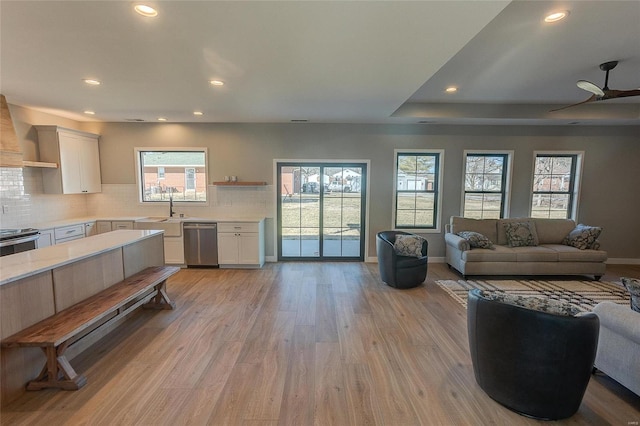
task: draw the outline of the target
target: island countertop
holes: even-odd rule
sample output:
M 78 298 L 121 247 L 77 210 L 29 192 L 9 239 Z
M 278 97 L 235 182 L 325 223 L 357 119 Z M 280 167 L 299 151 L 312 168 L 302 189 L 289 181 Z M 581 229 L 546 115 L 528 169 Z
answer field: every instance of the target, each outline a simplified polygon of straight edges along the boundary
M 153 230 L 119 230 L 110 232 L 51 246 L 19 253 L 0 258 L 0 285 L 5 284 L 89 257 L 104 252 L 124 246 L 163 233 L 163 231 Z

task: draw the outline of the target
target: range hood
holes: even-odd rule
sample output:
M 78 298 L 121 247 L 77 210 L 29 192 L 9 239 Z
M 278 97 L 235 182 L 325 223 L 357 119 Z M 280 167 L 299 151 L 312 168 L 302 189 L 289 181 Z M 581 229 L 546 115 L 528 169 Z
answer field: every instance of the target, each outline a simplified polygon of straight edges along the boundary
M 23 155 L 20 142 L 18 141 L 11 117 L 7 102 L 4 95 L 0 95 L 1 110 L 0 133 L 0 167 L 23 167 Z

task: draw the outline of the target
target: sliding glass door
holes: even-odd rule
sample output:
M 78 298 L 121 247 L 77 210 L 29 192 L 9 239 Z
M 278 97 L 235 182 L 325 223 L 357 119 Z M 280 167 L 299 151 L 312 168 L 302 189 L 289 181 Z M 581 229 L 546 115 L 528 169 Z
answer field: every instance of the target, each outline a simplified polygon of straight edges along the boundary
M 364 260 L 364 230 L 366 183 L 366 165 L 361 163 L 277 163 L 278 185 L 278 260 Z

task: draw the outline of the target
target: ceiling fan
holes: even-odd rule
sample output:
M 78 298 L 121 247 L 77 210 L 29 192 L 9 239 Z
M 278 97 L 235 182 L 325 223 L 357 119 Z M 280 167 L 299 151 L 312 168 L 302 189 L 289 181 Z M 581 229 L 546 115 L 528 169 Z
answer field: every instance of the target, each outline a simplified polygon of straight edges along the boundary
M 604 87 L 602 89 L 593 83 L 586 80 L 578 80 L 576 84 L 580 88 L 591 93 L 593 95 L 584 101 L 574 104 L 551 110 L 550 112 L 557 111 L 583 104 L 590 102 L 607 100 L 610 99 L 635 96 L 640 96 L 640 89 L 624 90 L 613 90 L 608 88 L 609 71 L 617 67 L 618 61 L 611 61 L 600 64 L 600 69 L 606 72 Z

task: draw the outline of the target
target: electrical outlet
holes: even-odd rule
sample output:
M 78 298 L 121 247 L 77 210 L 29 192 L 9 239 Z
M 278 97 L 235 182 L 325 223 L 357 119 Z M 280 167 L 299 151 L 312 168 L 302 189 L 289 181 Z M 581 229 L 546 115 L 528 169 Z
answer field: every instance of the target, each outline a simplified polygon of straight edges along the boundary
M 2 213 L 4 214 L 8 214 L 9 212 L 9 206 L 7 205 L 2 205 Z

